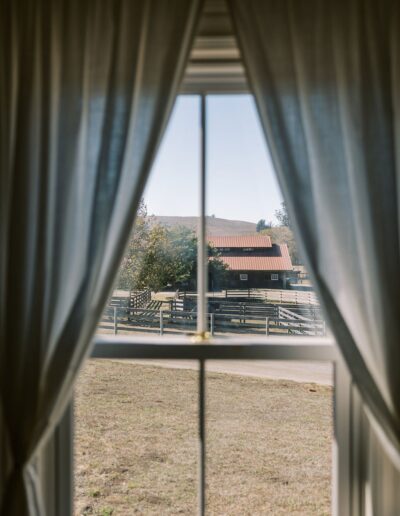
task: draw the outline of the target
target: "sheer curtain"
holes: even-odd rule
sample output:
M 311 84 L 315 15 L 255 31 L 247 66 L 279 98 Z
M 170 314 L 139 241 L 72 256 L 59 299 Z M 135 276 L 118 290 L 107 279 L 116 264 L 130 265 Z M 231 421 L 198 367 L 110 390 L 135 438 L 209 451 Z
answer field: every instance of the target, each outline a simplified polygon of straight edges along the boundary
M 328 320 L 350 370 L 361 401 L 362 415 L 353 421 L 353 438 L 362 449 L 363 460 L 358 464 L 363 500 L 358 513 L 391 515 L 400 513 L 399 483 L 400 453 L 400 227 L 399 223 L 400 93 L 400 3 L 387 0 L 323 0 L 229 0 L 245 64 L 267 140 L 294 225 Z
M 78 370 L 88 351 L 90 341 L 108 294 L 128 236 L 145 181 L 173 103 L 191 44 L 201 2 L 197 0 L 30 0 L 0 0 L 0 361 L 0 506 L 2 516 L 40 515 L 43 510 L 32 460 L 38 448 L 53 429 L 66 405 Z

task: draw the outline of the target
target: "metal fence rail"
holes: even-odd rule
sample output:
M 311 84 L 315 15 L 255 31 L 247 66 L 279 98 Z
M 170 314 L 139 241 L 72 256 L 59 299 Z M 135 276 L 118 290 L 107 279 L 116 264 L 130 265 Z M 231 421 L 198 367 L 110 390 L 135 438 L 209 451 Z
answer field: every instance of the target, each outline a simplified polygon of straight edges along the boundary
M 248 289 L 229 289 L 218 292 L 209 293 L 208 297 L 222 298 L 226 299 L 235 298 L 239 298 L 256 299 L 268 302 L 299 304 L 299 305 L 304 304 L 319 306 L 319 303 L 317 297 L 314 292 L 310 291 L 285 290 L 279 289 L 265 289 L 252 288 Z M 197 293 L 193 292 L 183 292 L 179 293 L 179 298 L 197 298 Z
M 280 307 L 272 312 L 268 311 L 258 311 L 248 310 L 244 307 L 240 307 L 236 310 L 228 310 L 223 313 L 217 311 L 205 314 L 210 334 L 214 335 L 216 331 L 234 331 L 238 329 L 259 330 L 265 330 L 265 335 L 278 334 L 291 334 L 315 336 L 325 335 L 325 321 L 318 319 L 310 319 Z M 115 306 L 107 309 L 103 317 L 113 321 L 113 331 L 116 336 L 121 323 L 125 325 L 124 330 L 128 331 L 131 329 L 139 332 L 141 327 L 151 327 L 159 330 L 160 335 L 163 335 L 166 328 L 175 329 L 183 327 L 195 330 L 197 322 L 197 311 L 165 310 L 145 308 L 130 309 L 128 317 L 125 309 L 120 310 Z M 270 313 L 277 314 L 271 318 Z

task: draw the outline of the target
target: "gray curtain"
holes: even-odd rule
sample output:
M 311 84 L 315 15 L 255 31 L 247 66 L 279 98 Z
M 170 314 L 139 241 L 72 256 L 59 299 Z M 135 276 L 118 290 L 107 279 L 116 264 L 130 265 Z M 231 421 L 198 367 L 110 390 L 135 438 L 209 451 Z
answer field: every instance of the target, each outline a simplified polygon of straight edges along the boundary
M 371 514 L 387 515 L 400 514 L 399 494 L 400 438 L 400 131 L 400 2 L 385 0 L 229 0 L 243 57 L 266 137 L 291 217 L 328 320 L 350 370 L 361 399 L 361 407 L 365 417 L 354 422 L 354 437 L 360 431 L 369 432 L 375 441 L 364 448 L 363 489 L 369 491 Z M 383 468 L 397 487 L 386 494 L 386 505 L 379 505 L 379 484 Z M 365 499 L 363 511 L 368 511 Z
M 89 351 L 89 343 L 108 295 L 131 228 L 136 207 L 176 94 L 189 50 L 200 6 L 198 0 L 0 0 L 0 485 L 0 509 L 3 516 L 37 515 L 43 512 L 32 460 L 39 447 L 54 428 L 67 403 L 80 365 Z

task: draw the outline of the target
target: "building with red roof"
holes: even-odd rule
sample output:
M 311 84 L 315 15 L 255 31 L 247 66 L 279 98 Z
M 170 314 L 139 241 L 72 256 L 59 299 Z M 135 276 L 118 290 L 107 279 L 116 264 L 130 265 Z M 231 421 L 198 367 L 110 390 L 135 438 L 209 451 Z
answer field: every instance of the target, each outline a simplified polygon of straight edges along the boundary
M 215 288 L 232 288 L 236 289 L 253 288 L 286 288 L 287 280 L 293 273 L 293 266 L 286 244 L 272 244 L 270 237 L 266 235 L 244 236 L 217 236 L 208 238 L 209 245 L 216 249 L 218 258 L 227 266 L 228 272 L 224 281 L 225 285 L 211 285 Z M 214 278 L 210 278 L 212 283 Z

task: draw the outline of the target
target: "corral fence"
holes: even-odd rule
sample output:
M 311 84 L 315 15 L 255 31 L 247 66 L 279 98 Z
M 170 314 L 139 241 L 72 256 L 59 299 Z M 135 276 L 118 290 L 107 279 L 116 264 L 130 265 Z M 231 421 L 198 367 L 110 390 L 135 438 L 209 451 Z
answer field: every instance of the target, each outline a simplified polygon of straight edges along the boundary
M 281 304 L 301 304 L 319 306 L 318 300 L 314 292 L 310 291 L 303 291 L 275 289 L 228 289 L 217 292 L 210 293 L 208 297 L 231 299 L 239 299 L 244 298 L 258 300 L 266 302 L 273 302 Z M 193 292 L 179 292 L 179 298 L 193 298 L 197 297 L 197 293 Z
M 242 296 L 246 296 L 249 298 L 260 299 L 267 302 L 274 302 L 282 304 L 288 303 L 293 304 L 320 305 L 314 292 L 274 289 L 248 289 L 246 290 L 225 290 L 223 293 L 225 298 L 233 298 Z
M 195 304 L 193 297 L 187 296 L 183 293 L 182 293 L 178 290 L 177 290 L 172 300 L 169 301 L 170 305 L 170 310 L 173 311 L 181 311 L 190 310 L 194 308 Z
M 124 308 L 127 310 L 129 307 L 129 297 L 116 296 L 112 296 L 110 300 L 109 299 L 108 307 L 116 307 L 120 309 Z
M 151 291 L 147 289 L 143 291 L 130 291 L 129 300 L 129 309 L 141 308 L 146 306 L 151 300 Z
M 277 316 L 275 310 L 256 312 L 246 310 L 246 306 L 241 306 L 237 311 L 216 311 L 207 313 L 210 334 L 213 335 L 217 331 L 221 332 L 250 331 L 256 330 L 267 335 L 297 335 L 320 336 L 325 335 L 325 324 L 323 320 L 309 319 L 286 309 L 279 308 Z M 130 312 L 129 318 L 127 321 L 126 311 L 119 311 L 118 307 L 109 307 L 104 316 L 113 322 L 114 335 L 118 333 L 119 325 L 123 326 L 123 331 L 129 331 L 126 325 L 130 325 L 132 330 L 139 330 L 144 327 L 157 329 L 161 336 L 167 328 L 174 330 L 183 328 L 195 331 L 197 322 L 197 312 L 195 311 L 136 308 Z
M 125 318 L 128 322 L 133 309 L 147 306 L 151 301 L 151 290 L 144 290 L 140 291 L 136 290 L 134 291 L 130 291 L 128 296 L 114 295 L 110 298 L 106 308 L 102 316 L 114 320 L 114 332 L 116 335 L 116 328 L 118 323 L 118 319 Z
M 259 316 L 280 318 L 280 309 L 281 305 L 273 303 L 256 302 L 247 300 L 245 301 L 231 301 L 223 299 L 213 298 L 209 298 L 208 302 L 211 309 L 210 311 L 233 315 L 238 314 L 243 314 L 246 319 L 254 315 Z M 293 304 L 285 304 L 284 307 L 288 310 L 299 316 L 302 316 L 308 319 L 315 320 L 322 319 L 320 307 L 317 305 Z
M 145 290 L 132 290 L 126 295 L 113 295 L 110 299 L 107 306 L 110 307 L 116 307 L 120 309 L 124 308 L 128 311 L 132 308 L 136 308 L 145 307 L 151 300 L 151 291 L 147 289 Z
M 325 323 L 313 292 L 300 292 L 266 289 L 247 289 L 245 290 L 230 290 L 214 293 L 208 296 L 208 309 L 209 331 L 213 335 L 215 331 L 227 333 L 243 332 L 254 333 L 301 335 L 325 335 Z M 118 334 L 118 328 L 124 331 L 138 331 L 142 328 L 155 328 L 162 335 L 165 329 L 194 331 L 197 323 L 196 303 L 197 293 L 176 291 L 171 299 L 163 301 L 152 300 L 151 290 L 131 291 L 128 296 L 113 296 L 104 312 L 103 323 L 112 323 L 114 334 Z M 273 302 L 265 302 L 272 297 Z

